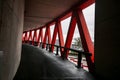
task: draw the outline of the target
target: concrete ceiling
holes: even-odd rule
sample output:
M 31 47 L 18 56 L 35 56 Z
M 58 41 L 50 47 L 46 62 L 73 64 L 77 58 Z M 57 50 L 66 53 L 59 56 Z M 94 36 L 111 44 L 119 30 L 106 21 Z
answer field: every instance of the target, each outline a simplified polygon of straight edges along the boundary
M 33 29 L 38 27 L 42 26 L 51 21 L 65 12 L 69 9 L 74 5 L 80 2 L 82 0 L 26 0 L 25 3 L 25 14 L 24 21 L 25 19 L 24 26 L 24 31 L 27 30 Z

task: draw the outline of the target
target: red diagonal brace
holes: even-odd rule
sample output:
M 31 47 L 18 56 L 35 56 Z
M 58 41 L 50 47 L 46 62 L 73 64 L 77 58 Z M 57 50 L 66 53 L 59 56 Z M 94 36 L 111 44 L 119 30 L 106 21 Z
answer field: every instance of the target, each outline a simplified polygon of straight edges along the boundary
M 28 38 L 27 31 L 23 33 L 25 34 L 24 38 L 24 41 L 23 41 L 25 44 Z
M 62 30 L 61 24 L 59 20 L 58 19 L 57 24 L 58 28 L 57 26 L 58 31 L 59 43 L 60 46 L 64 46 L 64 40 Z M 63 52 L 64 49 L 60 48 L 61 54 L 62 56 Z
M 54 45 L 56 40 L 57 34 L 57 30 L 58 32 L 57 28 L 58 26 L 56 21 L 55 26 L 53 36 L 51 44 Z M 53 53 L 54 49 L 54 46 L 51 46 L 51 50 Z
M 47 30 L 48 39 L 48 43 L 51 44 L 51 37 L 50 26 L 49 26 Z
M 84 16 L 82 10 L 79 9 L 76 13 L 75 16 L 76 14 L 77 24 L 78 22 L 78 27 L 81 37 L 82 43 L 84 50 L 84 51 L 92 53 L 92 59 L 94 62 L 94 48 L 92 40 L 91 40 L 89 32 L 87 27 L 86 22 L 84 18 Z
M 43 28 L 40 28 L 39 30 L 37 42 L 38 42 L 38 47 L 40 44 L 39 42 L 43 42 Z M 41 40 L 42 41 L 40 41 L 40 40 Z
M 34 45 L 34 43 L 36 40 L 37 35 L 36 30 L 35 28 L 33 35 L 32 41 L 32 45 Z
M 48 43 L 50 44 L 51 42 L 51 38 L 50 29 L 50 25 L 48 25 L 47 27 L 46 25 L 46 30 L 43 43 L 46 43 L 46 40 L 48 39 Z M 43 44 L 43 48 L 47 47 L 45 46 L 47 45 Z M 47 38 L 47 37 L 48 37 L 48 38 Z
M 28 38 L 28 42 L 31 41 L 32 40 L 32 30 L 30 30 Z M 31 40 L 30 40 L 30 39 L 31 39 Z
M 65 46 L 66 48 L 70 48 L 73 36 L 75 30 L 76 24 L 76 19 L 74 15 L 73 16 L 74 12 L 72 15 L 72 16 L 69 28 L 67 35 Z M 65 51 L 64 54 L 64 58 L 66 58 L 67 59 L 69 51 L 67 51 L 63 50 Z
M 40 40 L 42 28 L 39 29 L 39 30 L 37 42 L 40 42 Z
M 25 33 L 24 31 L 22 39 L 23 43 L 25 42 Z
M 83 13 L 81 9 L 78 9 L 75 13 L 78 25 L 79 32 L 81 36 L 81 40 L 83 48 L 85 52 L 89 52 L 92 53 L 92 60 L 90 56 L 85 55 L 89 70 L 89 72 L 93 73 L 94 75 L 94 63 L 93 65 L 94 59 L 94 47 L 91 39 L 90 36 L 86 23 L 84 17 Z M 93 62 L 92 63 L 92 61 L 93 61 Z

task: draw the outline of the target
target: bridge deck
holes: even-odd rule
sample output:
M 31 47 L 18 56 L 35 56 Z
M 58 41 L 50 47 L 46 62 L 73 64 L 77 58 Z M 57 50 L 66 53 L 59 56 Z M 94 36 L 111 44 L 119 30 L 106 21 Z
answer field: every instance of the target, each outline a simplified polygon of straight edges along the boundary
M 46 51 L 39 48 L 36 48 L 36 47 L 24 44 L 23 44 L 22 48 L 22 52 L 20 65 L 17 72 L 15 77 L 14 80 L 51 80 L 49 79 L 54 80 L 94 80 L 94 79 L 90 73 L 86 71 L 81 68 L 76 68 L 74 64 L 67 60 L 63 60 L 58 56 L 54 56 L 56 55 L 51 54 Z

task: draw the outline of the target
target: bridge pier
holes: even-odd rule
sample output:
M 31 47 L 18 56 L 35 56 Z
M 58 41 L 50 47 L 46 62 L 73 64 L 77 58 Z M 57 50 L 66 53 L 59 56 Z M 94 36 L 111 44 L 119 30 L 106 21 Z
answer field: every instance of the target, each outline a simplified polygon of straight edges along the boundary
M 0 80 L 12 80 L 16 72 L 20 61 L 21 51 L 21 43 L 23 28 L 23 24 L 24 18 L 23 20 L 24 14 L 24 0 L 0 0 L 0 51 L 4 52 L 3 53 L 3 55 L 1 59 L 2 59 L 1 64 L 3 65 L 0 65 L 2 68 L 2 70 L 0 70 L 1 74 L 0 76 Z

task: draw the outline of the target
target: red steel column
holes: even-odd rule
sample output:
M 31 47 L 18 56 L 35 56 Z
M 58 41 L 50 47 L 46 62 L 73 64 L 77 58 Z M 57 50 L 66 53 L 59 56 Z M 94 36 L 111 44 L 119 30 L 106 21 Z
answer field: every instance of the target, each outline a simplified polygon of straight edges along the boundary
M 65 46 L 66 48 L 70 48 L 73 36 L 75 30 L 76 24 L 76 19 L 74 15 L 74 13 L 72 13 L 72 16 L 69 28 L 67 35 Z M 64 49 L 64 58 L 66 58 L 67 59 L 69 51 L 65 51 Z

